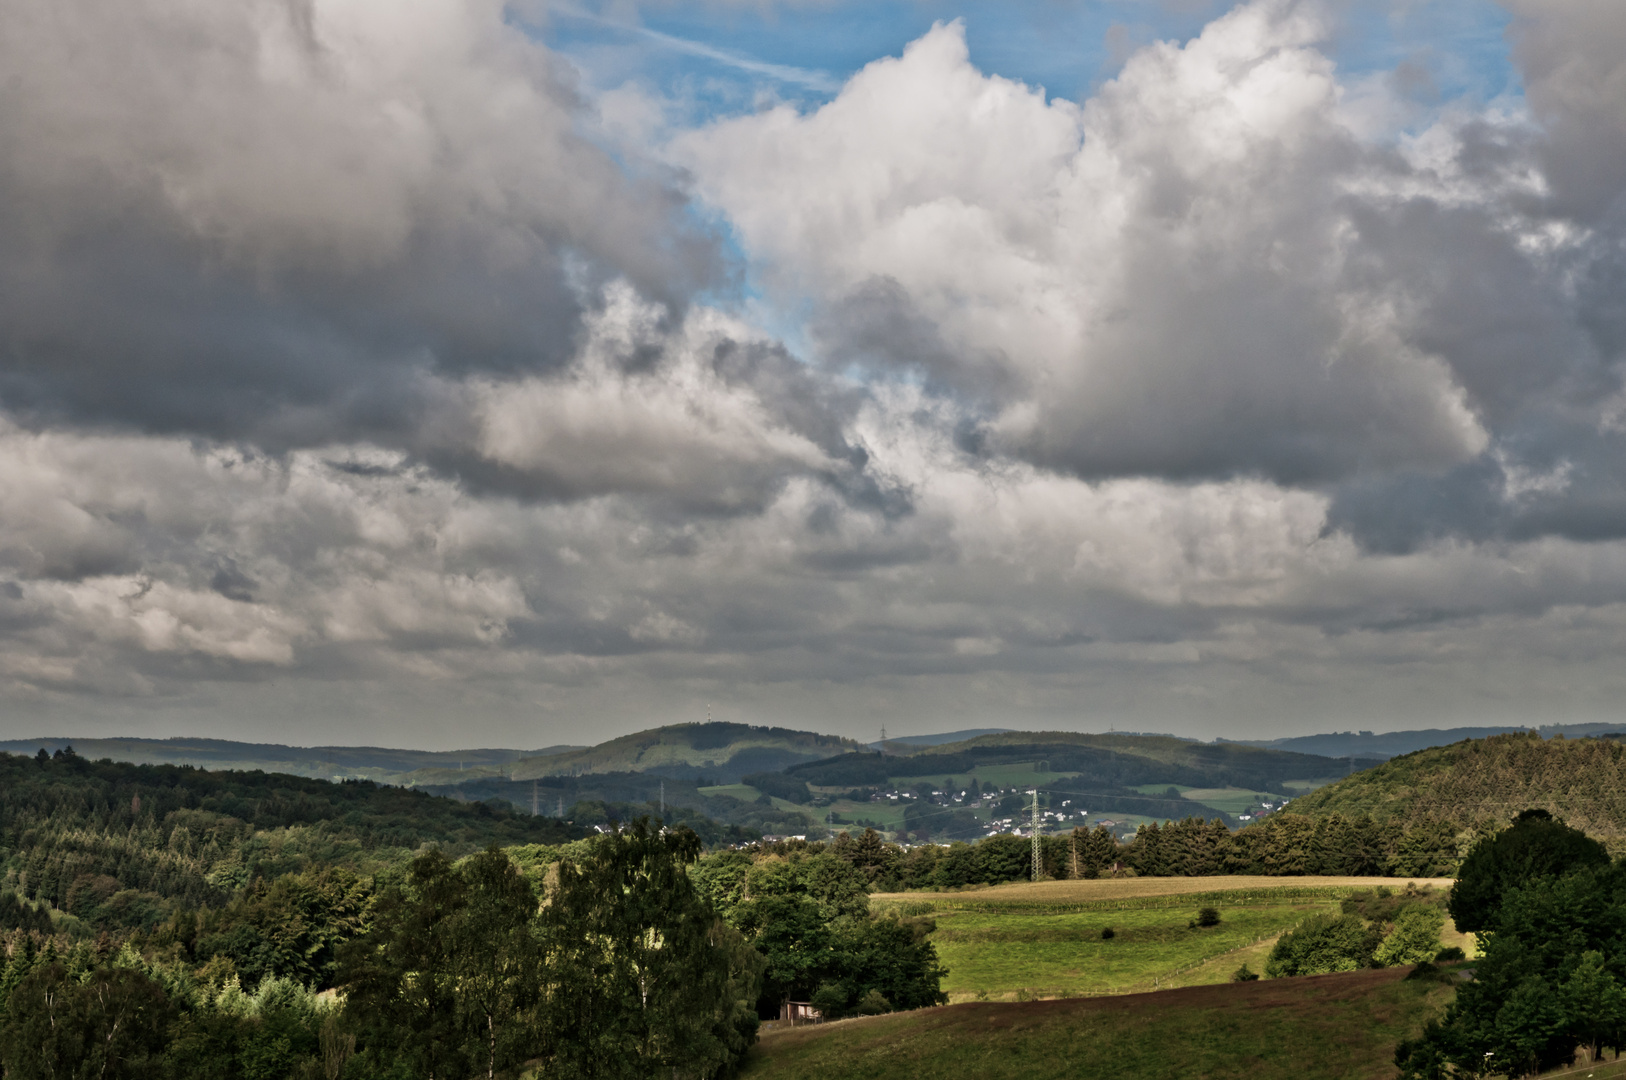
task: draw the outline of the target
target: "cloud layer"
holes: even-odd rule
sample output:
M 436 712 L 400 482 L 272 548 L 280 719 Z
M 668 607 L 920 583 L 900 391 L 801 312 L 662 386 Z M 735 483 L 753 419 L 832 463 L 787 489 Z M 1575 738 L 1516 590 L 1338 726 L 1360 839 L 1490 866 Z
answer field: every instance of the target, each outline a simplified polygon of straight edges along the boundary
M 953 22 L 867 67 L 816 110 L 781 106 L 629 146 L 515 9 L 494 2 L 117 5 L 24 3 L 0 35 L 0 637 L 0 687 L 28 723 L 245 733 L 276 719 L 289 739 L 545 743 L 696 717 L 709 699 L 724 715 L 853 733 L 987 722 L 1232 733 L 1480 719 L 1593 719 L 1611 710 L 1626 607 L 1626 391 L 1626 17 L 1612 4 L 1513 3 L 1525 102 L 1452 102 L 1422 114 L 1400 78 L 1347 80 L 1328 59 L 1329 13 L 1314 3 L 1254 0 L 1215 20 L 1193 41 L 1147 45 L 1085 101 L 1069 102 L 976 68 Z M 800 355 L 764 327 L 795 327 Z

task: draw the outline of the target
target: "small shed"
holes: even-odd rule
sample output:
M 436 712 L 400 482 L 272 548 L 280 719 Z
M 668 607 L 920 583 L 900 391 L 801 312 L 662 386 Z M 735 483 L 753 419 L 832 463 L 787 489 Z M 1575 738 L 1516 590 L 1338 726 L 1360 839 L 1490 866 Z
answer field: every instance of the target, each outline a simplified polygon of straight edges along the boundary
M 793 1026 L 797 1023 L 814 1023 L 822 1020 L 822 1014 L 808 1002 L 787 1001 L 782 1008 L 780 1020 L 789 1021 Z

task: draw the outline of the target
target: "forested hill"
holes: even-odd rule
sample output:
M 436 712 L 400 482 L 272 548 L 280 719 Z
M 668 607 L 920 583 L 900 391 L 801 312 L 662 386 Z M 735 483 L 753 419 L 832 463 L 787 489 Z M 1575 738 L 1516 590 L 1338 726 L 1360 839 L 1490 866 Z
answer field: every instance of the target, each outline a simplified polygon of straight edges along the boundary
M 90 760 L 66 750 L 31 758 L 0 753 L 0 865 L 4 886 L 68 911 L 93 907 L 121 893 L 123 905 L 146 910 L 146 916 L 130 912 L 136 923 L 158 916 L 175 903 L 218 903 L 253 880 L 327 865 L 369 871 L 394 863 L 429 843 L 458 856 L 493 844 L 560 843 L 584 833 L 559 821 L 362 781 L 331 782 L 262 772 L 211 772 L 185 766 L 136 765 Z
M 1394 759 L 1296 799 L 1291 806 L 1295 813 L 1316 816 L 1341 815 L 1407 822 L 1435 819 L 1466 823 L 1507 822 L 1522 809 L 1541 808 L 1619 850 L 1626 846 L 1626 746 L 1620 739 L 1546 739 L 1531 733 L 1502 735 L 1419 751 Z
M 530 750 L 488 748 L 434 751 L 366 746 L 326 746 L 306 747 L 194 737 L 155 739 L 130 737 L 88 738 L 51 737 L 0 741 L 0 752 L 33 756 L 40 748 L 52 753 L 71 745 L 81 757 L 142 764 L 190 765 L 209 770 L 263 771 L 332 780 L 367 779 L 385 783 L 402 783 L 410 775 L 427 771 L 455 775 L 468 769 L 503 770 L 520 759 L 577 750 L 583 747 L 562 745 Z
M 851 739 L 783 728 L 719 722 L 670 725 L 624 736 L 584 749 L 526 759 L 509 768 L 511 779 L 520 780 L 551 776 L 577 776 L 602 773 L 634 772 L 692 779 L 703 777 L 722 783 L 736 782 L 746 774 L 777 771 L 793 765 L 859 750 L 860 744 Z
M 1376 762 L 1350 761 L 1230 743 L 1200 743 L 1168 736 L 1011 731 L 926 748 L 903 757 L 889 754 L 853 755 L 794 767 L 787 771 L 811 784 L 850 785 L 881 782 L 887 777 L 932 776 L 942 774 L 970 774 L 980 767 L 1017 762 L 1037 762 L 1043 772 L 1076 775 L 1092 785 L 1120 786 L 1159 783 L 1205 787 L 1233 787 L 1280 791 L 1289 780 L 1323 780 Z

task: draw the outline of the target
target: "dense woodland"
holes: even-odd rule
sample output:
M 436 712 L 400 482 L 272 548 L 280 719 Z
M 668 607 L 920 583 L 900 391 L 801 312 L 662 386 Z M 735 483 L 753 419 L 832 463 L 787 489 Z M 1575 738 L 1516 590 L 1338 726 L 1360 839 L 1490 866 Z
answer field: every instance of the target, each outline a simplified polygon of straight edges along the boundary
M 1626 854 L 1626 740 L 1610 736 L 1583 739 L 1543 738 L 1534 732 L 1463 741 L 1391 759 L 1347 781 L 1327 786 L 1294 800 L 1294 811 L 1317 816 L 1332 814 L 1406 823 L 1428 820 L 1504 823 L 1526 808 L 1540 808 L 1598 839 L 1616 854 Z

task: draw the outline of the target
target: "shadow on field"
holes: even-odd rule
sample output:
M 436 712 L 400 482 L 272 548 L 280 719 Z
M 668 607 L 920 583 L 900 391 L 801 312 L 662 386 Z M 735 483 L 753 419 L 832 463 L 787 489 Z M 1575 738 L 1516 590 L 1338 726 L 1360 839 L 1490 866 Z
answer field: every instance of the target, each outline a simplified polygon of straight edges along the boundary
M 1241 1080 L 1393 1077 L 1393 1048 L 1441 1010 L 1453 991 L 1439 982 L 1405 981 L 1409 967 L 1343 974 L 1189 987 L 1131 995 L 1018 1002 L 969 1002 L 927 1010 L 768 1032 L 751 1055 L 744 1075 L 755 1080 L 838 1076 L 855 1080 L 904 1080 L 923 1075 L 939 1080 L 1047 1080 L 1051 1078 L 1237 1078 Z

